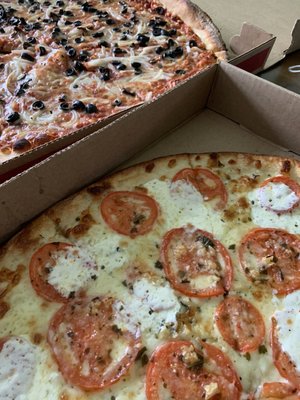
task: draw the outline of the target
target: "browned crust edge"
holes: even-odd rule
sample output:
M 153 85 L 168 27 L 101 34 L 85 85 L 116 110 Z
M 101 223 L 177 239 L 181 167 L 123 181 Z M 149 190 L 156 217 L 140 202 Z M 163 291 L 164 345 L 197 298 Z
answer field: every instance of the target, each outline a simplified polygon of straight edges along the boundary
M 203 42 L 208 50 L 213 51 L 219 61 L 227 61 L 226 47 L 219 30 L 212 20 L 211 17 L 198 6 L 189 0 L 160 0 L 161 4 L 169 11 L 173 14 L 181 18 L 185 24 L 189 26 L 194 32 Z

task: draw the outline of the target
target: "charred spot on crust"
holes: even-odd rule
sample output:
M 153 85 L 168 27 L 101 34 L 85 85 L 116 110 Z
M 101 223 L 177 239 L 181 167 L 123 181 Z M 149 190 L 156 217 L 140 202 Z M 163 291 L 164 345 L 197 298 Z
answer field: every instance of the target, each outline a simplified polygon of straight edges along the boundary
M 36 333 L 32 336 L 32 340 L 33 344 L 37 345 L 41 343 L 43 339 L 43 337 L 40 333 Z
M 29 150 L 31 148 L 31 144 L 30 143 L 27 139 L 23 138 L 21 139 L 16 140 L 16 141 L 13 145 L 13 150 L 17 152 L 23 152 Z
M 76 220 L 80 221 L 80 223 L 71 228 L 67 229 L 66 233 L 65 233 L 67 237 L 71 236 L 69 235 L 80 236 L 86 233 L 95 222 L 93 218 L 89 212 L 87 211 L 83 211 L 81 216 L 76 219 Z
M 171 168 L 175 166 L 177 162 L 176 163 L 176 159 L 171 159 L 170 161 L 169 159 L 168 166 L 170 168 Z
M 89 194 L 96 196 L 100 195 L 104 192 L 112 187 L 110 183 L 105 181 L 99 185 L 97 185 L 89 187 L 86 189 Z
M 153 168 L 154 170 L 155 164 L 156 163 L 152 162 L 148 164 L 145 166 L 145 171 L 148 173 L 152 172 Z
M 231 165 L 232 165 L 236 164 L 236 160 L 232 159 L 230 159 L 229 161 L 228 159 L 228 164 Z
M 242 197 L 238 200 L 238 204 L 240 207 L 245 209 L 249 207 L 249 204 L 246 198 L 245 197 Z
M 0 304 L 0 321 L 3 318 L 10 308 L 9 304 L 3 301 L 1 301 Z
M 209 157 L 207 164 L 207 167 L 218 167 L 218 154 L 216 153 L 211 153 L 210 152 Z
M 255 160 L 255 166 L 257 169 L 261 169 L 262 165 L 261 161 L 259 160 Z
M 288 160 L 284 160 L 282 163 L 281 171 L 279 172 L 284 173 L 289 173 L 291 169 L 291 162 Z

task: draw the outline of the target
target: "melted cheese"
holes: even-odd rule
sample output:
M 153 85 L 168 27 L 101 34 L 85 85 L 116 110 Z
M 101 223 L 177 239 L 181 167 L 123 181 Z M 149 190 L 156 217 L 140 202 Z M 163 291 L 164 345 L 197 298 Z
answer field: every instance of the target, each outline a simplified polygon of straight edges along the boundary
M 49 266 L 50 272 L 48 276 L 48 283 L 52 285 L 59 293 L 65 297 L 69 296 L 71 292 L 76 292 L 80 289 L 85 288 L 89 281 L 95 277 L 97 277 L 97 273 L 98 269 L 86 252 L 77 248 L 69 248 L 65 250 L 54 253 L 52 257 L 55 263 L 54 267 Z
M 298 372 L 300 372 L 300 348 L 299 343 L 300 321 L 300 291 L 296 291 L 286 296 L 283 302 L 283 309 L 275 312 L 275 316 L 277 323 L 277 333 L 279 342 L 283 351 L 287 353 L 293 362 Z
M 259 226 L 267 228 L 279 228 L 287 230 L 292 233 L 299 234 L 300 232 L 300 207 L 295 208 L 291 212 L 282 214 L 278 214 L 271 210 L 265 207 L 266 201 L 261 202 L 261 188 L 249 192 L 248 197 L 250 201 L 251 207 L 251 216 L 254 223 Z M 284 207 L 288 204 L 295 200 L 294 196 L 284 189 L 284 191 L 280 189 L 280 200 L 276 200 L 275 194 L 273 200 L 273 205 L 275 209 L 277 205 L 278 207 Z M 283 193 L 287 194 L 288 198 L 284 197 Z
M 299 200 L 299 198 L 294 191 L 291 190 L 286 184 L 282 183 L 277 183 L 269 182 L 268 184 L 258 189 L 260 203 L 262 207 L 271 210 L 275 210 L 279 212 L 282 211 L 288 210 L 294 206 Z
M 26 339 L 18 337 L 12 337 L 4 343 L 3 347 L 0 353 L 0 398 L 4 400 L 25 400 L 28 393 L 32 385 L 36 369 L 36 362 L 35 349 Z

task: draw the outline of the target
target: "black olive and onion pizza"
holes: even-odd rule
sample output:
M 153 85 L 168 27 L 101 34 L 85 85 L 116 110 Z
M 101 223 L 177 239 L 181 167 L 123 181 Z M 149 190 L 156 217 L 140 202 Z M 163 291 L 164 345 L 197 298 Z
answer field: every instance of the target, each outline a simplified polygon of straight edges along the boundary
M 86 1 L 80 0 L 61 1 L 1 0 L 0 8 L 0 162 L 84 127 L 154 98 L 173 87 L 179 82 L 214 64 L 219 60 L 226 59 L 225 48 L 218 30 L 207 15 L 188 0 L 99 0 Z
M 300 161 L 278 157 L 231 153 L 213 153 L 164 157 L 134 166 L 105 178 L 49 209 L 1 248 L 0 259 L 0 398 L 7 400 L 90 400 L 231 400 L 300 399 Z

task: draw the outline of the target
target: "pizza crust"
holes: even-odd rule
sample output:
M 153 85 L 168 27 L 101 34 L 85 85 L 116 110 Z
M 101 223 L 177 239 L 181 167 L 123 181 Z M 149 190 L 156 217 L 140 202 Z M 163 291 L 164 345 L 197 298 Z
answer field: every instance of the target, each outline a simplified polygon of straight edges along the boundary
M 211 50 L 215 54 L 219 61 L 227 61 L 226 47 L 219 30 L 207 13 L 206 13 L 198 6 L 189 0 L 159 0 L 167 9 L 167 10 L 181 18 L 194 32 L 203 42 L 208 50 Z

